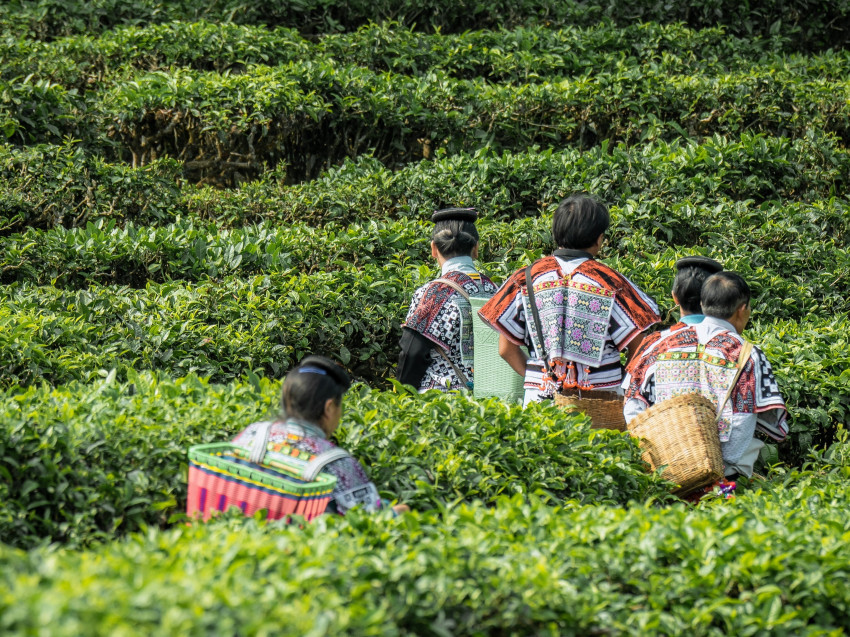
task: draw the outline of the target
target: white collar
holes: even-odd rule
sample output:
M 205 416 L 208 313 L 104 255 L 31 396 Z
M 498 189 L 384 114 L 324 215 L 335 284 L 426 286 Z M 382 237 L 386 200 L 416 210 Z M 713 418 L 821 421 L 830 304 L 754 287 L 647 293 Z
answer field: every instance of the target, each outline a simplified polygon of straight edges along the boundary
M 445 261 L 441 269 L 441 275 L 445 275 L 449 272 L 456 271 L 468 274 L 477 274 L 477 270 L 475 269 L 473 260 L 471 256 L 457 256 Z
M 714 326 L 722 330 L 730 331 L 738 335 L 737 329 L 729 322 L 723 319 L 715 317 L 709 316 L 705 316 L 705 317 L 700 324 L 709 325 Z

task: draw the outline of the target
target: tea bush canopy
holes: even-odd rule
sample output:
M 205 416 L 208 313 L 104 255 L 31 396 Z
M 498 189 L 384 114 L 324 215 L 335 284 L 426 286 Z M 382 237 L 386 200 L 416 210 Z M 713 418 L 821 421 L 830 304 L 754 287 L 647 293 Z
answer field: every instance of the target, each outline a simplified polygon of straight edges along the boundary
M 149 0 L 13 0 L 0 4 L 0 593 L 0 630 L 4 635 L 223 634 L 751 634 L 838 635 L 850 629 L 846 581 L 850 403 L 850 46 L 850 2 L 816 0 L 679 3 L 501 0 L 497 2 Z M 549 406 L 521 407 L 460 394 L 416 393 L 392 381 L 404 314 L 414 289 L 435 277 L 428 236 L 432 211 L 461 205 L 479 211 L 480 268 L 497 282 L 552 250 L 551 215 L 562 197 L 592 193 L 609 205 L 612 220 L 600 258 L 654 297 L 667 326 L 679 317 L 669 292 L 678 259 L 696 254 L 717 259 L 749 281 L 754 313 L 744 336 L 768 355 L 788 406 L 791 431 L 785 444 L 766 446 L 758 466 L 767 479 L 741 482 L 735 499 L 682 504 L 658 475 L 646 472 L 637 442 Z M 278 416 L 280 380 L 308 352 L 332 356 L 358 380 L 346 398 L 337 440 L 363 463 L 384 498 L 411 504 L 410 514 L 324 516 L 309 525 L 270 523 L 231 512 L 205 525 L 186 523 L 187 448 L 194 444 L 227 440 L 251 422 Z

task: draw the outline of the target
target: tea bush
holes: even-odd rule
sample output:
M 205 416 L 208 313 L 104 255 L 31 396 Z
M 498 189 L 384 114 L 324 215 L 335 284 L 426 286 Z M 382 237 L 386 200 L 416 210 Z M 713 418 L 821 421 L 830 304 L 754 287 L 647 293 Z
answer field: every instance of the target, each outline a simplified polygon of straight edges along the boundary
M 180 199 L 180 192 L 177 181 L 180 171 L 178 163 L 168 159 L 157 160 L 137 170 L 120 164 L 109 164 L 77 144 L 66 143 L 59 145 L 40 145 L 18 148 L 0 145 L 0 233 L 31 227 L 39 228 L 84 226 L 89 219 L 135 220 L 138 224 L 169 220 Z
M 850 10 L 845 3 L 822 0 L 771 0 L 754 6 L 723 0 L 707 3 L 685 2 L 666 4 L 627 1 L 593 5 L 572 1 L 532 0 L 468 3 L 461 6 L 442 0 L 415 3 L 408 0 L 385 0 L 381 2 L 305 2 L 294 4 L 281 0 L 253 4 L 235 0 L 199 1 L 134 0 L 128 3 L 115 0 L 11 0 L 0 8 L 0 29 L 46 39 L 69 34 L 97 32 L 125 25 L 149 24 L 172 20 L 198 20 L 289 26 L 310 33 L 350 30 L 371 21 L 397 20 L 424 30 L 446 33 L 540 23 L 588 26 L 608 19 L 623 28 L 638 22 L 685 22 L 694 28 L 724 26 L 732 33 L 749 38 L 785 33 L 795 46 L 804 49 L 846 46 Z
M 487 151 L 415 162 L 394 171 L 373 158 L 362 157 L 325 172 L 316 180 L 284 187 L 285 170 L 268 171 L 262 179 L 232 190 L 189 187 L 180 180 L 178 164 L 164 158 L 135 169 L 108 163 L 79 144 L 47 145 L 24 148 L 0 147 L 0 207 L 5 232 L 58 225 L 73 227 L 104 219 L 137 224 L 173 222 L 177 215 L 207 220 L 222 228 L 266 221 L 324 224 L 331 220 L 348 223 L 369 219 L 426 218 L 430 211 L 448 205 L 475 205 L 485 218 L 521 218 L 541 215 L 566 195 L 578 191 L 605 193 L 603 198 L 647 229 L 654 229 L 667 242 L 694 243 L 696 230 L 721 217 L 741 226 L 735 214 L 747 215 L 747 228 L 761 231 L 761 218 L 781 201 L 783 206 L 802 201 L 819 205 L 807 213 L 809 226 L 821 225 L 841 240 L 847 235 L 846 199 L 829 200 L 845 192 L 850 174 L 850 154 L 832 137 L 815 134 L 795 140 L 743 133 L 740 138 L 658 142 L 632 147 L 607 145 L 584 152 L 574 149 L 496 153 Z M 776 233 L 782 232 L 782 225 L 772 220 Z
M 69 230 L 59 228 L 46 232 L 32 230 L 0 240 L 0 282 L 29 282 L 69 289 L 85 288 L 93 284 L 144 287 L 146 283 L 173 280 L 202 281 L 208 277 L 307 274 L 397 264 L 386 276 L 395 276 L 395 268 L 430 268 L 430 226 L 420 221 L 406 219 L 387 223 L 374 221 L 346 224 L 328 223 L 319 228 L 301 222 L 287 226 L 270 222 L 225 231 L 210 222 L 183 221 L 158 227 L 116 226 L 112 221 Z M 698 250 L 722 260 L 729 267 L 745 276 L 755 292 L 756 317 L 803 319 L 816 311 L 835 315 L 848 311 L 850 256 L 835 241 L 844 220 L 837 215 L 830 219 L 830 205 L 757 207 L 745 202 L 707 207 L 684 203 L 668 207 L 663 224 L 654 201 L 638 208 L 628 203 L 623 209 L 614 208 L 616 225 L 605 249 L 611 265 L 624 272 L 659 301 L 666 313 L 673 309 L 668 290 L 677 258 L 698 251 L 689 244 L 708 244 Z M 481 258 L 485 271 L 501 282 L 515 269 L 552 250 L 548 216 L 514 221 L 480 221 Z M 786 247 L 794 236 L 803 246 L 795 250 Z M 672 236 L 680 246 L 669 247 L 667 237 Z M 750 230 L 756 220 L 762 225 L 758 230 Z
M 280 273 L 246 279 L 210 280 L 193 285 L 149 284 L 145 290 L 95 287 L 75 292 L 15 286 L 5 289 L 0 314 L 5 328 L 0 335 L 0 361 L 6 372 L 1 383 L 26 385 L 44 379 L 56 384 L 89 378 L 101 368 L 117 367 L 122 376 L 128 368 L 162 370 L 178 376 L 194 372 L 221 381 L 239 377 L 249 370 L 273 376 L 280 375 L 306 354 L 317 350 L 337 357 L 359 375 L 376 381 L 397 358 L 397 349 L 386 345 L 399 339 L 399 319 L 415 285 L 409 275 L 394 269 L 368 268 L 310 275 Z
M 105 381 L 54 389 L 44 385 L 5 392 L 0 403 L 3 413 L 0 446 L 4 460 L 0 485 L 0 542 L 25 548 L 48 541 L 85 545 L 149 526 L 162 526 L 176 512 L 186 510 L 186 449 L 193 444 L 227 439 L 250 423 L 275 414 L 279 384 L 252 376 L 250 381 L 217 386 L 195 376 L 174 380 L 130 373 L 128 383 L 116 383 L 114 371 Z M 390 499 L 402 499 L 418 509 L 439 508 L 457 500 L 493 503 L 501 494 L 535 494 L 550 501 L 621 504 L 667 493 L 663 482 L 645 471 L 635 441 L 617 433 L 591 431 L 583 418 L 569 418 L 554 407 L 524 410 L 492 400 L 479 402 L 463 396 L 432 392 L 425 396 L 371 391 L 361 385 L 346 398 L 344 422 L 336 438 L 363 463 L 383 494 Z M 27 467 L 24 479 L 12 479 Z
M 637 66 L 575 79 L 518 86 L 486 83 L 482 80 L 455 80 L 436 72 L 417 78 L 316 61 L 273 67 L 254 65 L 238 76 L 180 70 L 140 75 L 99 94 L 91 109 L 96 128 L 122 144 L 124 157 L 136 165 L 164 155 L 180 159 L 195 179 L 237 183 L 260 173 L 262 161 L 272 165 L 285 161 L 288 179 L 312 178 L 329 165 L 368 152 L 389 163 L 409 162 L 442 148 L 451 154 L 487 147 L 510 150 L 534 145 L 592 147 L 606 141 L 627 143 L 755 132 L 798 138 L 814 128 L 849 139 L 846 83 L 815 79 L 807 80 L 774 68 L 712 77 L 667 75 Z
M 352 33 L 331 34 L 309 41 L 290 29 L 198 21 L 122 27 L 96 35 L 80 35 L 48 41 L 9 39 L 0 45 L 1 77 L 12 78 L 34 73 L 36 77 L 83 90 L 97 88 L 132 69 L 155 71 L 178 67 L 221 72 L 241 70 L 251 64 L 284 64 L 302 59 L 332 59 L 374 70 L 421 76 L 438 69 L 463 80 L 481 76 L 496 82 L 523 82 L 616 70 L 620 64 L 645 65 L 672 73 L 715 73 L 745 70 L 757 65 L 794 66 L 798 71 L 839 80 L 847 64 L 847 56 L 838 51 L 828 51 L 815 56 L 785 55 L 787 39 L 777 35 L 766 39 L 734 38 L 718 27 L 696 31 L 677 24 L 666 25 L 647 23 L 617 28 L 607 22 L 584 28 L 568 25 L 558 30 L 538 25 L 498 31 L 472 31 L 451 35 L 423 33 L 396 23 L 369 24 Z
M 343 518 L 324 516 L 303 528 L 225 518 L 216 523 L 142 533 L 86 551 L 39 549 L 28 553 L 0 547 L 0 574 L 6 593 L 0 600 L 0 621 L 9 635 L 46 631 L 59 635 L 93 635 L 116 631 L 197 634 L 220 632 L 248 634 L 374 633 L 387 634 L 681 634 L 708 635 L 758 633 L 813 635 L 839 634 L 850 625 L 845 577 L 848 548 L 844 510 L 850 503 L 846 464 L 779 476 L 779 484 L 726 502 L 687 508 L 581 506 L 559 509 L 517 497 L 500 499 L 494 508 L 466 504 L 433 512 L 414 512 L 396 519 L 353 512 Z

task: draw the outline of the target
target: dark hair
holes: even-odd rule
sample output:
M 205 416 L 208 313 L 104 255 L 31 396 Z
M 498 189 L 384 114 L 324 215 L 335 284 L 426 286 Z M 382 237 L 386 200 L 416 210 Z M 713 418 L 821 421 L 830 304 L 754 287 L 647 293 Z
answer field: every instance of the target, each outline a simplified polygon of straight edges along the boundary
M 575 195 L 561 201 L 553 217 L 552 234 L 557 247 L 572 249 L 585 249 L 591 247 L 608 228 L 610 224 L 610 217 L 607 207 L 592 197 L 581 195 Z
M 730 319 L 742 304 L 748 304 L 751 298 L 751 291 L 745 280 L 739 275 L 730 271 L 724 271 L 712 275 L 703 284 L 701 294 L 701 308 L 704 315 L 724 319 Z
M 351 384 L 350 376 L 342 367 L 330 359 L 323 356 L 310 355 L 302 359 L 297 366 L 287 374 L 283 383 L 281 395 L 281 404 L 287 416 L 318 424 L 323 414 L 326 401 L 332 399 L 338 403 Z
M 447 259 L 459 256 L 468 256 L 479 241 L 479 234 L 474 222 L 456 219 L 436 221 L 432 234 L 432 240 L 440 254 Z
M 680 268 L 676 273 L 673 284 L 672 291 L 683 311 L 692 314 L 697 314 L 701 312 L 701 293 L 704 283 L 713 273 L 700 267 L 693 266 Z

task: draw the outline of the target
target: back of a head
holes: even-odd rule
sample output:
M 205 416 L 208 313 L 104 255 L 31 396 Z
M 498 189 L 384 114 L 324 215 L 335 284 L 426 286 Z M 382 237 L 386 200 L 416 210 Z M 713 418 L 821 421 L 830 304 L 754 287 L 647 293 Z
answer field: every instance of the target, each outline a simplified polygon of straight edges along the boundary
M 479 241 L 479 234 L 475 225 L 477 213 L 473 208 L 449 208 L 433 212 L 432 219 L 435 224 L 432 234 L 432 240 L 440 254 L 447 259 L 462 256 L 470 256 L 472 251 Z
M 583 195 L 574 195 L 561 201 L 553 217 L 552 234 L 557 247 L 562 248 L 583 250 L 591 247 L 608 228 L 610 224 L 610 217 L 607 207 L 592 197 Z
M 702 286 L 701 299 L 701 310 L 707 316 L 728 320 L 732 317 L 741 305 L 749 303 L 751 296 L 751 291 L 745 280 L 739 275 L 730 271 L 724 271 L 711 275 Z
M 701 293 L 704 283 L 712 274 L 722 271 L 722 265 L 717 261 L 704 257 L 688 257 L 677 260 L 676 265 L 677 271 L 674 279 L 672 291 L 683 311 L 688 314 L 697 314 L 701 312 Z
M 297 366 L 286 375 L 282 388 L 281 401 L 284 410 L 288 416 L 317 424 L 324 412 L 326 400 L 331 399 L 338 402 L 351 385 L 350 377 L 342 367 L 330 359 L 323 356 L 311 355 L 302 359 Z

